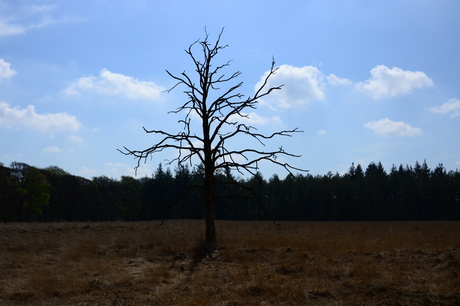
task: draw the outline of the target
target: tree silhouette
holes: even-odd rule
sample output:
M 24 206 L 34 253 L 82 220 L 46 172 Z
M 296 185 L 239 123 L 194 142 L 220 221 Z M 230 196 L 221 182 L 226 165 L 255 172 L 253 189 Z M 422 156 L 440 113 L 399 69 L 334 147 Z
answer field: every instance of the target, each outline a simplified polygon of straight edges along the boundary
M 213 186 L 220 184 L 215 174 L 231 170 L 256 176 L 260 162 L 267 161 L 283 166 L 288 172 L 292 170 L 305 171 L 278 160 L 276 156 L 300 157 L 284 151 L 282 147 L 276 150 L 267 151 L 249 147 L 240 149 L 227 147 L 227 142 L 236 137 L 243 136 L 254 139 L 256 143 L 264 145 L 264 141 L 279 136 L 291 136 L 296 132 L 301 132 L 296 129 L 279 131 L 268 135 L 258 133 L 256 128 L 242 122 L 250 117 L 245 111 L 256 108 L 259 99 L 270 94 L 273 90 L 279 90 L 283 85 L 267 88 L 268 80 L 278 71 L 273 59 L 270 70 L 253 96 L 245 97 L 237 91 L 243 84 L 243 81 L 222 89 L 221 87 L 232 82 L 242 74 L 238 71 L 226 76 L 222 71 L 230 65 L 231 60 L 219 65 L 214 65 L 214 61 L 219 52 L 229 46 L 220 44 L 223 28 L 214 44 L 209 42 L 207 32 L 204 39 L 195 41 L 185 52 L 189 55 L 194 65 L 196 79 L 184 71 L 179 76 L 166 71 L 177 83 L 168 92 L 180 86 L 185 86 L 184 92 L 188 99 L 185 103 L 169 113 L 180 113 L 185 114 L 184 119 L 178 121 L 183 125 L 183 130 L 175 134 L 160 130 L 149 130 L 143 127 L 146 133 L 157 134 L 163 137 L 156 144 L 144 150 L 131 150 L 125 147 L 119 151 L 126 155 L 133 155 L 138 161 L 137 169 L 142 161 L 147 159 L 150 155 L 168 149 L 174 149 L 178 151 L 178 156 L 167 163 L 190 164 L 195 163 L 204 169 L 204 182 L 198 186 L 203 188 L 206 226 L 205 246 L 209 249 L 216 247 L 216 232 L 214 218 L 214 205 L 215 201 Z M 201 56 L 200 60 L 195 54 L 194 47 L 201 47 Z M 197 117 L 201 127 L 195 129 L 193 125 Z

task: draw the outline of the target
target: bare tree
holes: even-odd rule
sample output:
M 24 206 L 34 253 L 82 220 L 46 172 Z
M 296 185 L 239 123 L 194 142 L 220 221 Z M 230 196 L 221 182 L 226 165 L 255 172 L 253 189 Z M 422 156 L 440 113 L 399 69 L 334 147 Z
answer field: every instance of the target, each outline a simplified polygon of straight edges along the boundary
M 214 206 L 215 200 L 212 187 L 216 184 L 216 171 L 235 171 L 256 175 L 259 165 L 263 161 L 269 161 L 285 168 L 289 173 L 291 170 L 306 171 L 276 160 L 278 155 L 294 157 L 300 157 L 284 151 L 282 147 L 273 151 L 267 151 L 251 148 L 236 149 L 228 148 L 225 142 L 238 136 L 246 136 L 265 146 L 264 141 L 279 136 L 291 136 L 296 132 L 301 132 L 296 129 L 279 131 L 268 135 L 258 133 L 255 127 L 242 123 L 248 116 L 245 110 L 256 108 L 259 99 L 270 94 L 274 90 L 279 90 L 283 85 L 267 88 L 268 80 L 276 73 L 277 69 L 273 60 L 269 71 L 260 87 L 253 96 L 245 97 L 236 91 L 243 85 L 243 81 L 224 89 L 220 87 L 236 79 L 242 73 L 238 71 L 228 76 L 221 71 L 230 65 L 231 60 L 218 66 L 213 65 L 215 58 L 220 51 L 229 46 L 220 44 L 223 28 L 215 43 L 210 44 L 207 32 L 204 40 L 197 40 L 185 51 L 192 59 L 196 73 L 196 79 L 184 71 L 179 76 L 166 71 L 177 82 L 168 92 L 179 86 L 184 86 L 188 100 L 182 105 L 169 113 L 184 113 L 186 117 L 178 122 L 183 124 L 183 130 L 175 134 L 160 130 L 148 130 L 144 127 L 144 132 L 162 135 L 162 139 L 148 149 L 139 151 L 126 148 L 121 152 L 126 155 L 133 155 L 138 161 L 137 170 L 141 161 L 146 159 L 152 154 L 168 149 L 174 149 L 178 151 L 178 156 L 167 164 L 175 163 L 182 164 L 197 162 L 204 168 L 204 182 L 202 186 L 204 193 L 204 202 L 206 221 L 206 229 L 205 244 L 208 249 L 216 247 L 216 232 L 214 214 Z M 191 122 L 197 118 L 201 125 L 201 131 L 194 131 Z M 195 46 L 200 46 L 202 58 L 198 59 L 193 50 Z

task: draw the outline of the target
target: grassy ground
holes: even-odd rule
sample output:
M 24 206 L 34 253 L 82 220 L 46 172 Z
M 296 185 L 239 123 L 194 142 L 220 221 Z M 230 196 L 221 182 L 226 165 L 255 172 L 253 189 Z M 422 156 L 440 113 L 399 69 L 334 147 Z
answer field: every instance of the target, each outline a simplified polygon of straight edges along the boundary
M 200 239 L 204 234 L 204 221 L 168 221 L 160 228 L 156 228 L 157 223 L 98 223 L 0 224 L 0 305 L 320 305 L 460 305 L 460 222 L 348 223 L 284 222 L 279 228 L 268 222 L 217 222 L 219 249 L 209 257 L 200 247 Z

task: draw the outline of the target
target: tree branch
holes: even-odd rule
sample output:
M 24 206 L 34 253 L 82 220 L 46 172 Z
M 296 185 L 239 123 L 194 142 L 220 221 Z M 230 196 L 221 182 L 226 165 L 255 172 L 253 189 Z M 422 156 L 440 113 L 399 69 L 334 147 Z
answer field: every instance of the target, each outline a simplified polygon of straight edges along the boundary
M 296 157 L 301 156 L 286 152 L 281 146 L 278 150 L 261 150 L 253 148 L 229 149 L 226 145 L 227 141 L 239 137 L 248 137 L 253 139 L 259 144 L 265 147 L 265 142 L 278 136 L 285 136 L 290 137 L 295 133 L 302 132 L 297 129 L 277 131 L 270 134 L 259 133 L 255 127 L 242 123 L 239 119 L 248 118 L 247 110 L 256 108 L 259 100 L 276 90 L 280 90 L 284 85 L 268 87 L 270 78 L 276 73 L 279 67 L 275 67 L 275 61 L 272 57 L 270 69 L 264 78 L 262 83 L 252 96 L 245 97 L 237 90 L 242 87 L 243 82 L 238 82 L 224 89 L 220 88 L 239 77 L 242 73 L 238 71 L 226 75 L 223 71 L 231 65 L 231 59 L 215 66 L 214 61 L 219 52 L 229 46 L 220 43 L 224 29 L 223 27 L 214 44 L 210 44 L 206 30 L 204 39 L 193 42 L 185 51 L 192 61 L 194 70 L 196 74 L 194 79 L 184 71 L 177 76 L 166 70 L 167 74 L 177 83 L 165 92 L 169 93 L 180 86 L 185 86 L 184 94 L 188 97 L 186 101 L 174 110 L 168 112 L 176 114 L 180 113 L 185 114 L 183 119 L 178 121 L 182 125 L 182 131 L 175 134 L 160 130 L 143 128 L 146 133 L 159 135 L 163 137 L 152 146 L 144 150 L 131 150 L 125 147 L 120 152 L 126 155 L 133 155 L 137 160 L 136 172 L 142 160 L 146 161 L 147 157 L 167 149 L 177 150 L 177 156 L 167 163 L 176 162 L 180 165 L 186 162 L 192 164 L 192 159 L 197 158 L 204 170 L 204 199 L 206 210 L 206 240 L 211 244 L 215 244 L 215 234 L 213 217 L 207 214 L 213 214 L 213 188 L 216 171 L 222 170 L 229 171 L 234 170 L 241 174 L 245 172 L 256 175 L 259 168 L 259 164 L 266 161 L 279 165 L 292 174 L 292 171 L 307 171 L 277 160 L 277 156 Z M 193 113 L 197 114 L 201 129 L 197 129 L 198 135 L 192 133 L 192 123 L 196 119 Z M 195 56 L 195 47 L 201 48 L 200 58 Z M 213 93 L 217 97 L 212 100 Z

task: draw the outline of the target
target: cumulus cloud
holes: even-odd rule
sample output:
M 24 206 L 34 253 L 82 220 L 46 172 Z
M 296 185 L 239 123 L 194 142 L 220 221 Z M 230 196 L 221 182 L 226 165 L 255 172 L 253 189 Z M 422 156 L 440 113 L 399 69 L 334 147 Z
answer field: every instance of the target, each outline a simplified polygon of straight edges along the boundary
M 376 121 L 368 122 L 363 126 L 372 130 L 376 133 L 383 136 L 415 136 L 423 133 L 422 128 L 415 128 L 408 124 L 403 122 L 396 122 L 387 118 Z
M 42 148 L 42 152 L 47 153 L 60 153 L 61 151 L 61 149 L 57 147 L 53 146 L 49 147 L 47 147 L 43 149 Z
M 86 77 L 82 77 L 77 80 L 66 89 L 65 93 L 69 95 L 74 95 L 78 94 L 82 91 L 92 91 L 108 95 L 122 95 L 131 99 L 147 99 L 154 100 L 158 99 L 165 88 L 162 87 L 151 82 L 140 81 L 130 76 L 126 76 L 119 73 L 113 73 L 106 69 L 101 69 L 99 77 L 90 76 Z
M 11 68 L 11 64 L 6 62 L 2 59 L 0 59 L 0 80 L 9 78 L 16 74 L 16 71 L 12 69 Z
M 318 135 L 325 135 L 327 132 L 324 130 L 320 130 L 319 132 L 318 130 Z
M 7 127 L 14 126 L 25 127 L 38 130 L 44 132 L 67 131 L 75 131 L 79 129 L 81 125 L 75 117 L 67 114 L 68 113 L 42 114 L 37 113 L 34 106 L 30 105 L 26 108 L 21 109 L 20 107 L 11 108 L 8 103 L 0 102 L 0 127 Z
M 265 100 L 276 107 L 287 108 L 303 106 L 315 101 L 320 101 L 324 99 L 324 77 L 320 71 L 316 68 L 311 66 L 295 67 L 288 65 L 281 65 L 275 75 L 270 78 L 266 86 L 266 89 L 284 84 L 281 90 L 274 90 Z M 269 72 L 265 72 L 260 81 L 255 86 L 256 91 L 261 87 L 268 73 Z
M 360 82 L 355 85 L 357 90 L 369 93 L 374 99 L 379 99 L 391 97 L 402 94 L 410 93 L 414 89 L 429 86 L 433 86 L 433 81 L 424 73 L 420 71 L 405 71 L 397 67 L 389 68 L 383 65 L 379 65 L 370 70 L 371 78 L 364 82 Z
M 438 113 L 445 114 L 450 113 L 452 118 L 456 117 L 460 115 L 460 100 L 456 99 L 457 98 L 453 98 L 439 106 L 432 107 L 430 110 L 433 112 Z
M 324 90 L 327 85 L 333 86 L 348 85 L 352 85 L 351 81 L 333 74 L 326 76 L 317 68 L 312 66 L 296 67 L 288 65 L 281 65 L 275 74 L 271 77 L 267 83 L 266 88 L 274 87 L 284 85 L 281 90 L 273 91 L 269 96 L 264 98 L 264 101 L 275 107 L 284 108 L 301 107 L 313 102 L 324 100 L 325 96 Z M 255 86 L 254 90 L 257 91 L 264 82 L 269 72 L 267 70 Z
M 351 81 L 345 78 L 339 77 L 334 74 L 330 74 L 330 75 L 326 77 L 327 80 L 329 84 L 334 85 L 351 85 L 352 83 Z

